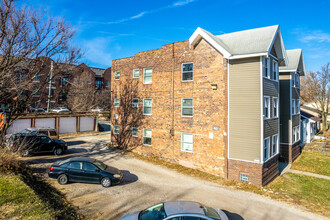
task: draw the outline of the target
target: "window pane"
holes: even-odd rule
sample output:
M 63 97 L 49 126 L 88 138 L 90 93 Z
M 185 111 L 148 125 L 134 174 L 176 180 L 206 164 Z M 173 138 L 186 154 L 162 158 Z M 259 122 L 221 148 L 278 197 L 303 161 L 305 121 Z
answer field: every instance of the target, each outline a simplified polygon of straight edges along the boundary
M 147 137 L 144 137 L 143 140 L 143 144 L 150 145 L 151 145 L 151 138 Z
M 182 136 L 182 141 L 184 142 L 193 143 L 193 136 L 194 135 L 190 134 L 183 133 Z
M 132 135 L 134 136 L 138 136 L 138 129 L 136 128 L 132 128 Z
M 193 80 L 193 72 L 185 72 L 184 74 L 183 72 L 182 79 L 183 81 L 188 80 Z
M 192 107 L 193 105 L 193 100 L 191 99 L 182 99 L 182 106 L 188 106 Z
M 150 107 L 144 107 L 144 109 L 143 113 L 146 114 L 152 114 L 152 108 Z
M 143 132 L 143 136 L 146 137 L 150 137 L 151 139 L 152 135 L 152 130 L 150 129 L 144 129 Z
M 94 171 L 98 169 L 93 165 L 89 163 L 86 162 L 85 164 L 85 168 L 84 166 L 85 170 L 91 171 Z
M 68 168 L 77 169 L 82 169 L 82 162 L 71 162 L 68 166 Z
M 135 78 L 139 77 L 139 69 L 134 69 L 133 72 L 133 77 Z
M 187 64 L 183 64 L 183 71 L 192 71 L 193 69 L 193 63 L 189 63 Z
M 182 108 L 182 115 L 185 116 L 193 116 L 193 109 L 191 108 Z
M 145 76 L 144 79 L 144 83 L 152 83 L 152 76 Z
M 182 143 L 182 150 L 185 151 L 193 151 L 193 144 L 187 143 Z
M 144 106 L 151 107 L 152 105 L 152 99 L 144 99 Z

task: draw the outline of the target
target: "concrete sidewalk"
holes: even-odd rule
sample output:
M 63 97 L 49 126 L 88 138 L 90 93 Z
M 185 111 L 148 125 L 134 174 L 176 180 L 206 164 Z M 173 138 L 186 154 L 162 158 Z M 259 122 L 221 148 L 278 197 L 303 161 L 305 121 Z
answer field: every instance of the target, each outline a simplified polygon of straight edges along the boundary
M 315 178 L 320 178 L 328 180 L 330 180 L 330 177 L 328 176 L 318 174 L 302 171 L 297 170 L 289 169 L 285 172 L 295 173 L 296 174 L 300 174 L 308 176 L 317 177 Z

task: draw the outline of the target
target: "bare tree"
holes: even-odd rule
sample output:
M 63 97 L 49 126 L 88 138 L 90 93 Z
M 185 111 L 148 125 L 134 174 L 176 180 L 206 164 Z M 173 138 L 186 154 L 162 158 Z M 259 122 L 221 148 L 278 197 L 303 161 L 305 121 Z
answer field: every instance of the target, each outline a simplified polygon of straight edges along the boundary
M 67 98 L 67 104 L 69 108 L 73 111 L 80 112 L 88 111 L 94 106 L 95 92 L 94 86 L 92 83 L 92 81 L 88 75 L 89 74 L 82 74 L 81 76 L 74 81 L 69 83 L 69 86 Z
M 6 117 L 0 117 L 0 124 L 1 128 L 0 137 L 0 146 L 3 142 L 3 137 L 7 129 L 27 108 L 31 104 L 33 95 L 45 88 L 48 81 L 49 68 L 51 60 L 57 63 L 69 64 L 74 63 L 81 57 L 80 49 L 73 47 L 72 42 L 75 30 L 62 19 L 58 18 L 50 17 L 44 12 L 37 11 L 26 6 L 18 6 L 15 0 L 0 0 L 0 104 L 5 105 L 8 110 Z M 33 81 L 39 80 L 38 88 L 33 90 Z
M 111 98 L 111 91 L 109 90 L 100 90 L 102 91 L 97 91 L 95 94 L 95 99 L 94 106 L 97 106 L 101 108 L 105 111 L 109 111 L 110 110 Z
M 140 141 L 133 141 L 132 136 L 133 128 L 139 128 L 143 123 L 143 111 L 142 106 L 139 102 L 141 98 L 138 92 L 138 83 L 131 80 L 127 80 L 125 81 L 121 81 L 117 88 L 118 90 L 111 94 L 111 107 L 110 111 L 111 113 L 110 117 L 112 134 L 112 143 L 113 143 L 120 148 L 126 150 L 130 150 L 137 146 Z
M 301 98 L 304 103 L 312 103 L 315 109 L 319 110 L 322 120 L 322 130 L 327 130 L 327 116 L 329 112 L 330 92 L 329 85 L 330 87 L 330 74 L 329 72 L 330 62 L 322 67 L 321 71 L 315 72 L 311 71 L 302 79 L 301 86 Z

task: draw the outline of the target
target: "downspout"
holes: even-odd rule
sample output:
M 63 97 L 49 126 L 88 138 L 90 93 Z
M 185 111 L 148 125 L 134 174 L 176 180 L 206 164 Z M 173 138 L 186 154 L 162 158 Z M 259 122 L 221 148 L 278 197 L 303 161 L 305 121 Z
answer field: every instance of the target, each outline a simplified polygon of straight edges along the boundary
M 173 155 L 175 151 L 174 134 L 174 114 L 175 106 L 174 102 L 175 104 L 174 97 L 174 75 L 175 61 L 174 44 L 173 42 L 172 45 L 172 127 L 170 133 L 170 134 L 172 137 L 173 151 Z

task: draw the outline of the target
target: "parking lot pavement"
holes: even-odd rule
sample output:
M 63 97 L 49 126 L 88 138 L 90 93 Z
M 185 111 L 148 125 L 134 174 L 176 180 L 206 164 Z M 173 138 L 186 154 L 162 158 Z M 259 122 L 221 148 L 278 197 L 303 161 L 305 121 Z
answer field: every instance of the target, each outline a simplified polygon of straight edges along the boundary
M 93 135 L 68 138 L 63 139 L 68 143 L 69 149 L 67 153 L 61 156 L 57 157 L 53 155 L 40 155 L 24 159 L 30 163 L 36 173 L 46 178 L 53 185 L 65 194 L 69 200 L 75 205 L 79 207 L 81 213 L 86 215 L 94 219 L 118 219 L 124 214 L 140 210 L 164 201 L 182 200 L 197 201 L 205 205 L 218 208 L 225 210 L 231 219 L 322 219 L 320 217 L 302 210 L 286 203 L 278 202 L 262 196 L 247 192 L 230 189 L 219 185 L 181 174 L 175 172 L 166 168 L 155 165 L 109 150 L 105 145 L 110 142 L 110 136 L 109 132 L 106 132 Z M 49 179 L 47 176 L 48 169 L 52 163 L 60 159 L 65 159 L 75 156 L 86 156 L 95 158 L 101 160 L 108 165 L 116 167 L 122 171 L 124 175 L 123 184 L 105 188 L 97 184 L 90 184 L 72 183 L 65 185 L 60 185 L 53 179 Z

